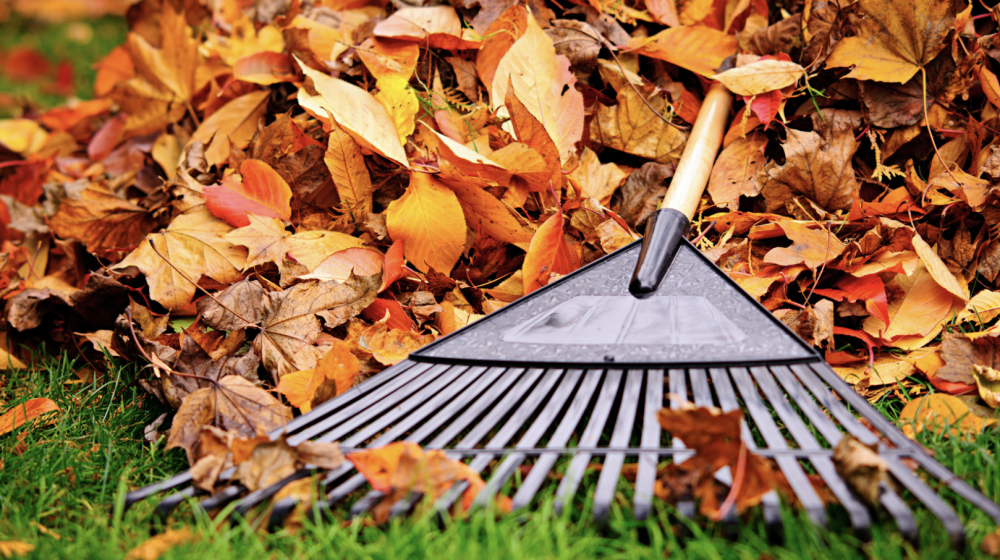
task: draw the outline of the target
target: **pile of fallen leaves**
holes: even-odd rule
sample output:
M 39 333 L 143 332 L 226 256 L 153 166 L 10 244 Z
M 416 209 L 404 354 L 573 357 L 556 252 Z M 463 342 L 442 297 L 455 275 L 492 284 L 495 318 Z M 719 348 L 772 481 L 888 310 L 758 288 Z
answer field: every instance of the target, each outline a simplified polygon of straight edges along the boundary
M 84 380 L 102 376 L 107 356 L 147 362 L 147 392 L 175 410 L 167 447 L 181 447 L 209 482 L 257 437 L 352 386 L 438 337 L 462 327 L 636 239 L 665 193 L 710 80 L 719 80 L 737 95 L 737 105 L 691 235 L 700 249 L 736 282 L 807 340 L 825 350 L 827 361 L 872 401 L 893 394 L 911 402 L 904 414 L 916 431 L 971 410 L 969 431 L 981 431 L 999 400 L 1000 294 L 993 291 L 1000 267 L 1000 149 L 999 14 L 958 1 L 820 0 L 574 0 L 568 2 L 481 0 L 371 2 L 364 0 L 143 0 L 128 9 L 129 38 L 99 63 L 93 99 L 0 122 L 0 277 L 7 339 L 1 359 L 10 376 L 39 344 L 79 356 Z M 438 470 L 444 459 L 400 447 L 395 454 Z M 282 474 L 307 460 L 285 449 Z M 373 479 L 389 491 L 395 465 Z M 741 459 L 742 447 L 730 447 L 719 466 Z M 473 479 L 453 465 L 448 480 Z

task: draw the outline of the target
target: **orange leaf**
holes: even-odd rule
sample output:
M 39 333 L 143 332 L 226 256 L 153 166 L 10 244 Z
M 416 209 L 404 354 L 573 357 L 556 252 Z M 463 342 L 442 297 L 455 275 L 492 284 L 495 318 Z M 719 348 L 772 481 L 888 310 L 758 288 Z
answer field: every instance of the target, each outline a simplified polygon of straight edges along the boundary
M 296 76 L 290 57 L 282 53 L 263 51 L 237 60 L 233 67 L 233 79 L 261 85 L 269 85 L 282 82 L 293 81 Z
M 575 270 L 579 267 L 579 260 L 577 255 L 566 243 L 563 232 L 564 222 L 564 216 L 561 210 L 546 220 L 534 235 L 531 240 L 523 266 L 523 276 L 524 294 L 526 295 L 548 283 L 552 273 L 564 275 Z
M 383 319 L 365 330 L 361 335 L 360 343 L 372 353 L 374 358 L 379 362 L 385 365 L 393 365 L 406 359 L 410 353 L 435 340 L 433 335 L 422 335 L 414 331 L 389 328 L 387 319 Z
M 2 415 L 0 415 L 0 435 L 6 434 L 21 426 L 27 422 L 51 413 L 59 413 L 60 409 L 56 403 L 50 399 L 46 398 L 35 398 L 15 406 Z M 50 421 L 54 422 L 54 418 Z
M 426 272 L 432 269 L 445 274 L 449 273 L 461 255 L 466 241 L 466 224 L 458 198 L 451 190 L 426 173 L 412 172 L 409 186 L 402 197 L 390 203 L 386 211 L 386 226 L 392 239 L 404 241 L 404 252 L 407 258 L 417 269 Z
M 426 7 L 408 7 L 397 10 L 390 16 L 376 25 L 373 32 L 376 37 L 387 37 L 415 41 L 433 48 L 453 50 L 478 49 L 480 45 L 477 34 L 469 33 L 473 30 L 463 28 L 462 21 L 453 7 L 445 5 Z
M 374 490 L 385 493 L 389 493 L 391 489 L 391 477 L 396 470 L 403 452 L 409 449 L 421 450 L 416 443 L 408 442 L 395 442 L 380 448 L 363 450 L 350 453 L 345 456 L 367 480 Z
M 643 55 L 663 60 L 684 68 L 708 78 L 712 77 L 725 59 L 738 51 L 736 37 L 718 30 L 699 25 L 676 27 L 662 31 L 649 38 L 637 38 L 630 41 L 627 48 Z
M 787 220 L 777 222 L 788 238 L 793 241 L 793 245 L 789 247 L 777 247 L 768 251 L 763 261 L 787 266 L 802 263 L 813 269 L 832 260 L 841 254 L 846 247 L 834 234 L 824 229 L 810 229 L 807 222 Z
M 497 67 L 503 57 L 511 47 L 524 33 L 527 28 L 528 13 L 525 7 L 518 3 L 514 3 L 501 14 L 489 27 L 484 35 L 484 39 L 476 59 L 476 67 L 483 84 L 492 84 Z
M 247 213 L 268 217 L 278 217 L 288 220 L 291 216 L 290 202 L 292 197 L 292 190 L 276 171 L 263 161 L 248 159 L 241 166 L 242 179 L 232 175 L 224 179 L 220 185 L 205 186 L 203 190 L 207 206 L 213 214 L 235 227 L 247 227 L 250 223 Z
M 322 281 L 334 280 L 341 283 L 345 282 L 352 273 L 359 276 L 370 276 L 382 272 L 384 257 L 377 251 L 370 249 L 353 247 L 336 252 L 325 259 L 308 275 L 302 277 L 302 279 L 316 279 Z
M 361 313 L 362 317 L 375 322 L 381 321 L 388 312 L 389 318 L 386 324 L 390 329 L 397 329 L 405 331 L 413 330 L 416 326 L 412 319 L 408 316 L 400 303 L 393 299 L 386 299 L 378 298 Z
M 899 421 L 903 432 L 911 437 L 916 433 L 928 430 L 947 436 L 954 436 L 971 439 L 981 433 L 985 427 L 997 424 L 997 419 L 984 419 L 975 415 L 961 399 L 941 393 L 935 393 L 910 400 L 899 414 Z

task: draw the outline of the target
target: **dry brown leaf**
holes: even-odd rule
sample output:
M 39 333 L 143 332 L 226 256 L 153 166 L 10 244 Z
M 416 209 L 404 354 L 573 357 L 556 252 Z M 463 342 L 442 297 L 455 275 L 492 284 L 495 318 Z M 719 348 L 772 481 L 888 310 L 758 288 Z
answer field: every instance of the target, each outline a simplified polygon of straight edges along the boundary
M 200 125 L 191 136 L 191 140 L 201 142 L 206 145 L 205 157 L 210 165 L 219 165 L 229 160 L 230 144 L 240 149 L 245 149 L 256 131 L 258 123 L 263 117 L 267 108 L 267 101 L 270 95 L 269 89 L 249 93 L 232 100 L 215 112 Z
M 151 214 L 145 209 L 115 195 L 103 185 L 94 183 L 88 186 L 80 192 L 79 197 L 68 197 L 63 199 L 56 214 L 52 218 L 49 224 L 55 234 L 64 238 L 81 240 L 86 246 L 88 251 L 98 253 L 114 249 L 134 247 L 157 226 L 156 222 Z
M 758 195 L 761 189 L 761 179 L 759 175 L 766 161 L 763 152 L 768 140 L 762 133 L 755 131 L 746 137 L 738 139 L 722 150 L 714 165 L 707 190 L 716 205 L 734 211 L 738 209 L 741 196 L 752 197 Z
M 667 104 L 661 95 L 648 95 L 645 103 L 638 92 L 627 86 L 618 91 L 617 105 L 609 107 L 599 104 L 596 117 L 591 121 L 590 130 L 591 139 L 605 146 L 662 163 L 671 163 L 676 164 L 679 160 L 687 139 L 686 135 L 666 122 L 646 105 L 646 102 L 662 116 L 666 111 Z
M 777 223 L 787 237 L 794 242 L 790 247 L 779 247 L 772 249 L 764 256 L 764 260 L 771 263 L 787 266 L 803 263 L 810 268 L 814 269 L 834 259 L 842 253 L 846 247 L 833 233 L 823 228 L 812 229 L 809 223 L 789 220 L 782 220 Z
M 784 165 L 768 170 L 768 178 L 761 191 L 768 204 L 768 211 L 782 208 L 793 195 L 804 195 L 829 212 L 849 208 L 859 189 L 851 161 L 859 145 L 850 132 L 838 134 L 828 141 L 815 132 L 804 132 L 787 128 L 787 138 L 783 146 L 786 160 Z
M 870 446 L 866 445 L 852 435 L 844 435 L 834 450 L 833 461 L 838 473 L 848 484 L 851 488 L 869 504 L 873 505 L 877 503 L 880 495 L 880 485 L 884 482 L 888 482 L 888 464 L 878 456 L 877 444 Z

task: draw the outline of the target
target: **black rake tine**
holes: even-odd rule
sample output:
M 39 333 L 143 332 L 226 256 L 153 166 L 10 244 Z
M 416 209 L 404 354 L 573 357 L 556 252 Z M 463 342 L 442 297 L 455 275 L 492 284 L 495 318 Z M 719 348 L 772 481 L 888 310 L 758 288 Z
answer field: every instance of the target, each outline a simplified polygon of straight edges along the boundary
M 609 370 L 605 372 L 604 381 L 600 394 L 591 413 L 590 419 L 578 443 L 579 447 L 592 447 L 597 444 L 603 431 L 613 404 L 624 372 L 620 370 Z M 575 453 L 558 488 L 554 505 L 556 513 L 561 515 L 566 504 L 570 502 L 575 494 L 591 457 L 590 453 Z
M 711 389 L 708 382 L 708 378 L 704 369 L 696 368 L 688 371 L 695 404 L 701 407 L 711 407 L 715 405 L 712 395 Z M 727 526 L 729 535 L 735 535 L 737 526 L 739 521 L 735 508 L 729 508 L 723 515 L 722 523 Z M 725 484 L 731 488 L 733 484 L 732 474 L 727 466 L 714 475 L 716 479 Z M 745 425 L 741 424 L 741 431 Z
M 682 369 L 670 369 L 668 375 L 669 391 L 674 398 L 670 402 L 670 409 L 679 409 L 683 402 L 687 401 L 689 397 L 687 386 L 686 372 Z M 677 512 L 683 517 L 689 519 L 694 519 L 696 512 L 696 505 L 692 499 L 683 499 L 676 504 Z M 672 459 L 674 463 L 680 463 L 693 455 L 693 451 L 689 453 L 678 453 L 674 455 Z M 684 449 L 685 447 L 682 441 L 676 437 L 672 437 L 672 441 L 671 446 L 676 449 Z
M 771 449 L 789 449 L 788 444 L 763 403 L 746 368 L 731 368 L 730 375 L 743 398 L 745 406 L 761 434 Z M 795 493 L 810 519 L 818 526 L 826 526 L 825 507 L 796 458 L 792 457 L 776 457 L 775 459 Z M 756 372 L 762 368 L 750 368 L 756 378 Z
M 467 434 L 460 445 L 475 445 L 516 404 L 520 397 L 533 386 L 543 371 L 539 369 L 511 369 L 506 371 L 509 375 L 501 375 L 496 384 L 491 386 L 457 419 L 432 441 L 428 448 L 440 448 L 454 438 L 486 410 L 490 412 Z M 327 494 L 327 501 L 323 504 L 324 508 L 336 503 L 361 486 L 365 481 L 363 476 L 357 475 Z M 416 503 L 416 497 L 412 495 L 402 501 L 411 501 L 411 506 Z M 431 429 L 427 429 L 420 438 L 413 438 L 420 440 L 430 434 Z M 504 372 L 503 368 L 490 369 L 498 374 Z M 343 473 L 349 472 L 352 467 L 345 464 Z M 502 391 L 513 384 L 513 388 L 504 395 Z M 490 408 L 502 393 L 504 398 Z
M 871 531 L 871 517 L 866 507 L 853 495 L 843 479 L 839 476 L 833 463 L 829 457 L 810 456 L 810 460 L 817 472 L 847 512 L 857 536 L 863 540 L 869 540 Z M 765 368 L 756 368 L 754 374 L 758 386 L 801 449 L 806 450 L 817 450 L 821 447 L 801 418 L 791 406 L 771 375 Z M 800 408 L 816 406 L 810 400 L 796 402 Z M 776 367 L 771 370 L 782 370 L 786 368 Z
M 952 542 L 953 547 L 960 552 L 966 545 L 966 536 L 964 526 L 953 509 L 933 490 L 929 487 L 906 466 L 895 457 L 885 457 L 889 472 L 915 497 L 929 509 L 934 515 L 940 519 Z
M 524 425 L 548 396 L 559 380 L 563 378 L 565 370 L 539 370 L 543 375 L 530 394 L 525 397 L 514 413 L 486 445 L 486 449 L 496 449 L 499 455 L 504 453 L 506 445 L 510 440 Z M 456 484 L 435 501 L 434 510 L 440 513 L 449 510 L 468 485 L 467 481 Z M 494 458 L 495 454 L 482 454 L 476 456 L 468 466 L 473 470 L 480 473 Z M 449 452 L 448 456 L 453 459 L 459 459 L 461 455 Z M 465 443 L 460 443 L 459 448 L 466 447 Z
M 827 441 L 831 447 L 836 447 L 842 437 L 842 433 L 832 419 L 820 409 L 814 400 L 797 379 L 795 373 L 805 366 L 793 366 L 772 368 L 772 373 L 785 390 L 799 406 L 805 416 Z M 916 542 L 917 536 L 916 522 L 910 509 L 889 485 L 883 483 L 879 498 L 880 502 L 893 519 L 902 536 L 910 542 Z
M 655 448 L 659 447 L 661 436 L 661 429 L 658 419 L 658 412 L 663 405 L 663 396 L 664 374 L 663 370 L 654 369 L 646 371 L 645 395 L 640 446 L 644 448 Z M 639 455 L 634 494 L 634 512 L 636 519 L 642 520 L 647 518 L 652 509 L 652 500 L 655 490 L 655 483 L 659 457 L 657 453 L 652 452 Z
M 616 447 L 627 446 L 631 437 L 640 399 L 644 371 L 632 369 L 626 373 L 626 381 L 619 408 L 618 417 L 614 427 L 609 446 Z M 604 520 L 608 516 L 618 483 L 625 456 L 621 453 L 609 453 L 605 457 L 594 493 L 593 508 L 593 514 L 595 521 Z
M 603 372 L 599 370 L 587 370 L 574 399 L 567 410 L 558 426 L 546 445 L 547 448 L 562 449 L 571 437 L 582 417 L 588 404 L 592 401 Z M 512 501 L 512 510 L 522 509 L 528 506 L 530 502 L 542 485 L 561 454 L 556 452 L 539 455 L 528 475 L 524 478 Z
M 532 448 L 536 444 L 555 421 L 559 413 L 573 394 L 582 376 L 583 371 L 578 369 L 566 371 L 549 400 L 538 415 L 528 430 L 522 436 L 514 448 L 513 452 L 509 453 L 498 467 L 494 470 L 486 484 L 479 492 L 474 503 L 474 507 L 485 507 L 488 503 L 523 461 L 526 456 L 522 453 L 517 453 L 516 449 L 525 447 Z
M 730 378 L 728 369 L 722 368 L 714 368 L 709 371 L 714 385 L 720 408 L 725 412 L 741 409 Z M 761 501 L 765 525 L 770 537 L 776 540 L 782 536 L 783 526 L 779 499 L 776 492 L 772 490 L 763 496 Z M 741 426 L 742 438 L 749 450 L 756 451 L 757 447 L 745 418 Z

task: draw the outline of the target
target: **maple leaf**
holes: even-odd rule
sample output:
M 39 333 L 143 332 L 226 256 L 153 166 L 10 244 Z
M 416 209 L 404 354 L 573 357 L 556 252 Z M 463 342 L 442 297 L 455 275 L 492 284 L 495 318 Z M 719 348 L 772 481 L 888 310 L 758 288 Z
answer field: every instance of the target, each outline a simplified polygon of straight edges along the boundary
M 117 196 L 104 185 L 95 183 L 84 188 L 77 197 L 64 198 L 49 224 L 55 234 L 63 238 L 78 239 L 86 245 L 88 252 L 99 253 L 118 248 L 134 247 L 157 226 L 156 222 L 147 210 Z
M 570 62 L 565 56 L 557 55 L 551 38 L 542 31 L 533 18 L 529 16 L 525 33 L 510 48 L 500 61 L 495 72 L 491 88 L 491 98 L 494 110 L 506 103 L 508 88 L 512 89 L 515 95 L 541 124 L 556 146 L 561 161 L 565 162 L 576 151 L 575 144 L 581 139 L 583 130 L 583 96 L 573 87 L 576 81 L 569 69 Z
M 126 43 L 127 52 L 134 67 L 135 76 L 115 85 L 110 95 L 129 117 L 124 133 L 125 137 L 138 136 L 158 131 L 168 124 L 179 121 L 187 111 L 188 104 L 194 92 L 196 72 L 199 60 L 198 43 L 192 38 L 183 13 L 177 12 L 171 2 L 164 2 L 159 19 L 160 48 L 156 47 L 140 34 L 134 31 L 129 33 Z
M 329 256 L 339 251 L 353 247 L 359 247 L 363 244 L 359 239 L 339 232 L 323 231 L 306 231 L 294 234 L 288 232 L 283 220 L 247 214 L 249 221 L 248 226 L 233 230 L 225 235 L 225 240 L 247 248 L 248 254 L 245 263 L 246 269 L 268 263 L 275 263 L 282 272 L 287 267 L 286 254 L 302 265 L 310 272 Z
M 890 0 L 859 0 L 858 6 L 865 17 L 860 22 L 857 36 L 843 39 L 836 45 L 826 61 L 828 67 L 855 67 L 844 77 L 865 80 L 905 83 L 930 62 L 945 46 L 945 38 L 953 28 L 961 3 L 951 0 L 930 0 L 918 2 L 894 2 Z
M 288 220 L 291 216 L 290 202 L 292 197 L 292 192 L 287 183 L 264 161 L 249 159 L 244 161 L 240 167 L 240 176 L 232 175 L 225 178 L 220 185 L 207 186 L 202 190 L 208 209 L 215 215 L 235 227 L 244 227 L 250 224 L 248 213 L 266 217 L 278 217 Z
M 404 255 L 418 269 L 425 272 L 431 269 L 446 273 L 450 272 L 460 256 L 465 245 L 466 225 L 458 199 L 453 191 L 427 174 L 414 171 L 410 174 L 411 180 L 404 195 L 391 203 L 386 210 L 386 226 L 391 238 L 404 241 Z
M 213 216 L 206 207 L 193 212 L 177 216 L 165 230 L 150 235 L 115 268 L 120 270 L 134 265 L 145 277 L 150 289 L 150 296 L 165 307 L 172 310 L 181 308 L 189 304 L 196 291 L 196 283 L 203 275 L 225 285 L 238 280 L 246 259 L 245 251 L 222 238 L 233 229 L 229 225 Z
M 187 452 L 190 465 L 196 463 L 193 449 L 200 439 L 202 426 L 213 425 L 246 438 L 258 436 L 280 427 L 292 419 L 291 410 L 265 391 L 239 376 L 228 375 L 207 387 L 196 390 L 185 397 L 174 418 L 167 444 L 167 449 L 179 447 Z
M 849 132 L 835 135 L 828 141 L 815 132 L 804 132 L 787 128 L 787 138 L 783 146 L 785 153 L 785 165 L 768 170 L 768 179 L 762 187 L 762 193 L 767 200 L 769 210 L 780 207 L 795 194 L 807 196 L 821 207 L 831 211 L 849 208 L 859 188 L 856 180 L 851 160 L 859 145 Z
M 664 120 L 663 116 L 668 105 L 665 99 L 658 95 L 649 95 L 645 102 L 638 92 L 629 87 L 624 87 L 619 91 L 616 105 L 608 107 L 599 104 L 596 117 L 591 121 L 590 130 L 592 140 L 608 147 L 663 163 L 678 163 L 688 136 Z
M 374 301 L 381 283 L 380 275 L 359 277 L 354 275 L 345 282 L 309 282 L 295 285 L 284 291 L 268 293 L 263 300 L 259 334 L 253 343 L 254 349 L 261 358 L 261 363 L 271 374 L 277 383 L 284 374 L 297 371 L 313 369 L 323 354 L 314 344 L 315 338 L 321 330 L 320 316 L 331 329 L 355 316 Z

